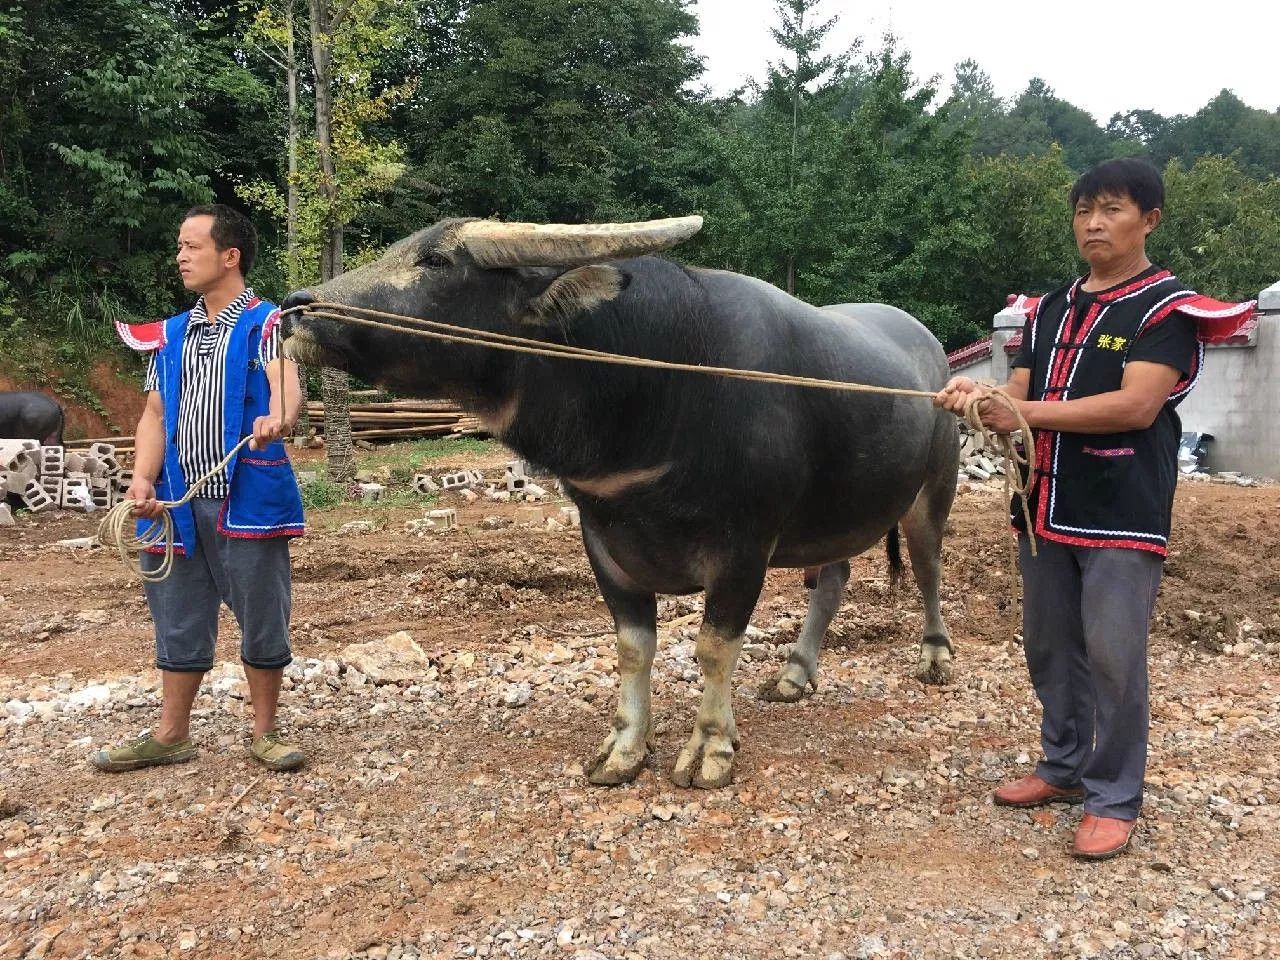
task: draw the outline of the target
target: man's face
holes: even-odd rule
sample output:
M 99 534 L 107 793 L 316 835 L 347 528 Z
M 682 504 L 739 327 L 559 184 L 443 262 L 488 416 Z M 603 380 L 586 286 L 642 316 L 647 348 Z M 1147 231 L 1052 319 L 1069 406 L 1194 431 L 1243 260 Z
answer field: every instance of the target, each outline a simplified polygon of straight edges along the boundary
M 1073 227 L 1078 249 L 1082 257 L 1096 270 L 1114 263 L 1124 263 L 1144 251 L 1146 238 L 1160 221 L 1161 212 L 1157 208 L 1144 213 L 1130 196 L 1109 194 L 1080 199 L 1074 210 Z
M 239 251 L 235 248 L 218 251 L 211 235 L 214 217 L 200 214 L 184 220 L 179 233 L 176 263 L 184 285 L 188 289 L 202 294 L 215 287 L 228 273 L 239 269 Z

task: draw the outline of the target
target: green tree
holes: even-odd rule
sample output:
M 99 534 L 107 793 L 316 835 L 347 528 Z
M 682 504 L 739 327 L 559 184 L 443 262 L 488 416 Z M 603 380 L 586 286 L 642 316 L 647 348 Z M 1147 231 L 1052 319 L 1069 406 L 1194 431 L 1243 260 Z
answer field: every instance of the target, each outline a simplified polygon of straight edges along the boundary
M 1153 260 L 1174 271 L 1180 279 L 1207 295 L 1222 299 L 1250 299 L 1280 276 L 1280 179 L 1257 180 L 1247 175 L 1235 159 L 1222 157 L 1202 157 L 1188 168 L 1175 159 L 1165 169 L 1166 200 L 1163 223 L 1152 235 L 1148 249 Z
M 681 0 L 426 0 L 418 5 L 411 36 L 395 72 L 420 78 L 407 104 L 390 121 L 411 165 L 406 180 L 434 187 L 430 204 L 409 208 L 413 219 L 384 218 L 380 223 L 399 234 L 421 225 L 421 216 L 465 215 L 548 221 L 615 220 L 681 212 L 672 206 L 681 186 L 669 178 L 680 144 L 676 136 L 690 124 L 689 105 L 696 100 L 684 87 L 701 73 L 701 64 L 679 40 L 693 33 L 696 22 Z

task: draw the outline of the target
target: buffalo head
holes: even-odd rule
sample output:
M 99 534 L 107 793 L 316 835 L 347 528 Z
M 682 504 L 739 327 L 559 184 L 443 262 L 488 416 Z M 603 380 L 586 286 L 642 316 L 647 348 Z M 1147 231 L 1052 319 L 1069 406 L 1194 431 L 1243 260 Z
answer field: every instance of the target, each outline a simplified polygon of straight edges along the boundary
M 393 244 L 379 259 L 321 285 L 296 292 L 285 301 L 285 309 L 317 303 L 367 309 L 443 322 L 471 329 L 545 339 L 558 339 L 576 316 L 617 298 L 628 285 L 627 272 L 608 262 L 663 251 L 685 240 L 701 229 L 702 217 L 691 216 L 629 224 L 554 225 L 453 219 L 442 221 Z M 410 394 L 429 392 L 476 394 L 504 363 L 493 351 L 418 338 L 399 332 L 349 324 L 302 312 L 286 316 L 286 353 L 300 362 L 346 369 L 365 380 Z

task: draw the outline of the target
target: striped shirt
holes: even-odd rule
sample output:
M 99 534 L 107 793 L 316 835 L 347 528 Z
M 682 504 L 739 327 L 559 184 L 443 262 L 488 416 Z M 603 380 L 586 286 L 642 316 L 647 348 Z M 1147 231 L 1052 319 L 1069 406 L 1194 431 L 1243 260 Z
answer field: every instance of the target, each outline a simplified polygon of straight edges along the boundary
M 223 443 L 226 356 L 231 333 L 244 309 L 256 298 L 251 288 L 247 288 L 210 322 L 202 296 L 190 312 L 182 349 L 182 368 L 176 443 L 178 459 L 188 484 L 213 470 L 226 454 Z M 224 472 L 214 477 L 197 493 L 199 497 L 222 499 L 230 493 Z M 260 355 L 265 364 L 279 358 L 280 336 L 278 323 L 268 340 L 262 344 Z M 152 352 L 144 384 L 147 391 L 159 390 L 157 354 Z

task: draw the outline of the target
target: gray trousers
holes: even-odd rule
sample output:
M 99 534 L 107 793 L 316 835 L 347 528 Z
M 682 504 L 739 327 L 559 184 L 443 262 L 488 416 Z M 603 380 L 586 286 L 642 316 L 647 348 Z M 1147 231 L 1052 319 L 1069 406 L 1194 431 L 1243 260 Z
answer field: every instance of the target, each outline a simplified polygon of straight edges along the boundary
M 288 638 L 291 603 L 291 579 L 288 538 L 244 539 L 228 537 L 217 532 L 217 519 L 224 501 L 197 497 L 191 501 L 197 532 L 197 548 L 186 556 L 175 556 L 171 575 L 163 581 L 145 582 L 144 587 L 156 630 L 156 667 L 169 672 L 205 672 L 213 668 L 220 607 L 225 602 L 235 616 L 241 631 L 241 660 L 248 666 L 261 669 L 284 668 L 292 659 Z M 162 557 L 143 553 L 143 569 L 157 569 Z
M 1099 816 L 1133 820 L 1140 812 L 1147 752 L 1149 719 L 1147 650 L 1149 626 L 1163 569 L 1162 556 L 1136 549 L 1073 547 L 1038 538 L 1038 555 L 1032 558 L 1025 534 L 1018 541 L 1024 589 L 1023 620 L 1025 653 L 1032 683 L 1043 708 L 1041 740 L 1044 757 L 1035 771 L 1046 783 L 1065 788 L 1084 787 L 1084 811 Z

